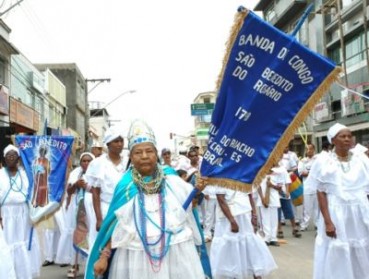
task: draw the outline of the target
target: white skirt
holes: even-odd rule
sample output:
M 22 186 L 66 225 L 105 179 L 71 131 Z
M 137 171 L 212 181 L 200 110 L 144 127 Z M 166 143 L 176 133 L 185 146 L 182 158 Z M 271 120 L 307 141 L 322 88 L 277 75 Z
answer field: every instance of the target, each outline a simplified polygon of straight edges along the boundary
M 314 279 L 328 279 L 332 278 L 337 279 L 369 279 L 369 203 L 366 197 L 361 202 L 355 201 L 348 203 L 344 203 L 333 196 L 328 196 L 329 206 L 329 210 L 332 221 L 336 228 L 336 232 L 337 238 L 335 239 L 326 236 L 323 217 L 319 219 L 318 228 L 318 233 L 315 243 L 314 268 Z
M 116 250 L 109 273 L 109 279 L 119 279 L 123 278 L 128 279 L 201 279 L 205 277 L 201 264 L 200 259 L 197 253 L 193 240 L 189 240 L 181 243 L 171 245 L 168 252 L 162 261 L 160 270 L 158 272 L 154 272 L 149 262 L 149 260 L 144 250 L 131 250 L 120 248 Z
M 264 276 L 268 274 L 277 267 L 272 255 L 264 241 L 255 233 L 250 218 L 250 213 L 246 213 L 234 217 L 239 227 L 239 232 L 235 233 L 231 232 L 230 222 L 225 218 L 218 219 L 215 226 L 214 235 L 210 250 L 210 260 L 213 278 L 225 278 L 244 279 L 250 276 Z
M 92 194 L 88 192 L 85 193 L 84 202 L 86 211 L 87 219 L 89 230 L 88 241 L 89 249 L 92 249 L 93 246 L 98 233 L 96 230 L 96 217 L 95 212 L 93 207 Z
M 40 273 L 41 262 L 41 258 L 36 228 L 34 228 L 32 232 L 31 251 L 28 250 L 31 233 L 31 225 L 28 207 L 26 203 L 20 204 L 11 204 L 13 205 L 6 204 L 1 207 L 2 213 L 4 229 L 3 230 L 5 240 L 10 250 L 12 259 L 17 277 L 17 279 L 28 279 L 38 277 Z
M 76 201 L 76 196 L 77 195 L 73 194 L 67 210 L 66 207 L 66 198 L 59 209 L 55 214 L 55 218 L 58 224 L 60 231 L 60 236 L 55 259 L 55 262 L 59 264 L 74 264 L 75 260 L 75 251 L 73 247 L 73 233 L 76 226 L 76 212 L 77 208 Z
M 2 229 L 0 227 L 0 275 L 0 279 L 16 279 L 14 267 L 11 255 L 11 251 L 9 247 L 6 243 L 4 237 Z

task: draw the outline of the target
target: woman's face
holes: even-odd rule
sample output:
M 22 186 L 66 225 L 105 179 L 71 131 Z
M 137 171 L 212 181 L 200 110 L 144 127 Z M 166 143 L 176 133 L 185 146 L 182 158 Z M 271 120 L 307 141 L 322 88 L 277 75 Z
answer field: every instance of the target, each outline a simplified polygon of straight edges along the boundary
M 85 172 L 87 170 L 88 166 L 92 160 L 92 159 L 89 155 L 85 155 L 81 158 L 80 163 L 80 165 L 83 171 Z
M 157 167 L 157 163 L 158 159 L 157 151 L 155 147 L 152 143 L 142 143 L 135 146 L 134 146 L 130 153 L 130 158 L 132 163 L 139 173 L 144 176 L 148 176 L 153 175 Z
M 337 135 L 332 139 L 332 143 L 336 146 L 334 147 L 339 150 L 347 151 L 350 149 L 351 149 L 353 143 L 352 138 L 352 134 L 350 130 L 348 129 L 344 129 L 337 133 Z
M 12 167 L 10 168 L 17 166 L 18 161 L 19 157 L 17 152 L 13 150 L 12 150 L 8 152 L 7 152 L 4 159 L 7 167 Z
M 122 137 L 119 137 L 115 139 L 107 144 L 109 152 L 110 153 L 117 154 L 117 155 L 121 153 L 123 149 L 124 145 L 124 141 Z

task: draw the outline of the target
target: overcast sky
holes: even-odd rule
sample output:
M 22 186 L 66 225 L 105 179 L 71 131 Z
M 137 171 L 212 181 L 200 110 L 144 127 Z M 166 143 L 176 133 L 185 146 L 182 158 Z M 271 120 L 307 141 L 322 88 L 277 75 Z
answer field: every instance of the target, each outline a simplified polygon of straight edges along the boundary
M 118 100 L 107 107 L 112 120 L 122 120 L 114 124 L 126 132 L 131 119 L 143 118 L 152 126 L 157 137 L 159 148 L 166 146 L 173 147 L 169 137 L 170 132 L 186 135 L 193 131 L 194 119 L 190 114 L 190 105 L 199 93 L 214 90 L 217 77 L 220 71 L 226 43 L 235 13 L 240 4 L 252 10 L 258 1 L 212 0 L 189 0 L 185 1 L 167 0 L 142 0 L 138 1 L 116 0 L 25 0 L 20 4 L 2 17 L 12 30 L 10 41 L 33 63 L 76 63 L 86 79 L 111 78 L 111 82 L 101 84 L 89 94 L 89 101 L 101 101 L 107 103 L 128 90 L 137 90 L 135 94 L 123 94 Z M 14 1 L 4 0 L 0 11 L 4 11 Z M 95 85 L 90 83 L 89 89 Z

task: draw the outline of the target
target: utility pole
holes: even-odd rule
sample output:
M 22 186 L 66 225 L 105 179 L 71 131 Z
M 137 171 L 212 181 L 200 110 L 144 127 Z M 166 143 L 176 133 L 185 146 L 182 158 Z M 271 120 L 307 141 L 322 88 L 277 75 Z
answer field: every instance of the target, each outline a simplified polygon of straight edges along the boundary
M 20 3 L 24 1 L 25 0 L 19 0 L 19 1 L 9 7 L 9 8 L 2 12 L 0 12 L 0 17 L 2 16 L 14 8 L 15 6 L 20 5 Z

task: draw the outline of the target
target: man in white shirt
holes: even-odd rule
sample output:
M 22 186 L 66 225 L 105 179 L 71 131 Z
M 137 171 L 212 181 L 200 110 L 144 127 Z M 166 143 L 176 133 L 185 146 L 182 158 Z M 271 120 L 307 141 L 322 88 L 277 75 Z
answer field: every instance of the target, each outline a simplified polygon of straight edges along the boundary
M 300 225 L 300 230 L 302 231 L 307 230 L 311 219 L 313 219 L 316 225 L 319 210 L 318 205 L 316 190 L 316 188 L 312 180 L 313 179 L 308 179 L 310 170 L 312 165 L 316 159 L 315 150 L 315 146 L 312 144 L 308 144 L 306 147 L 306 156 L 299 162 L 298 167 L 298 171 L 299 175 L 302 179 L 304 187 L 304 196 L 303 209 L 304 207 L 303 216 L 303 220 Z

